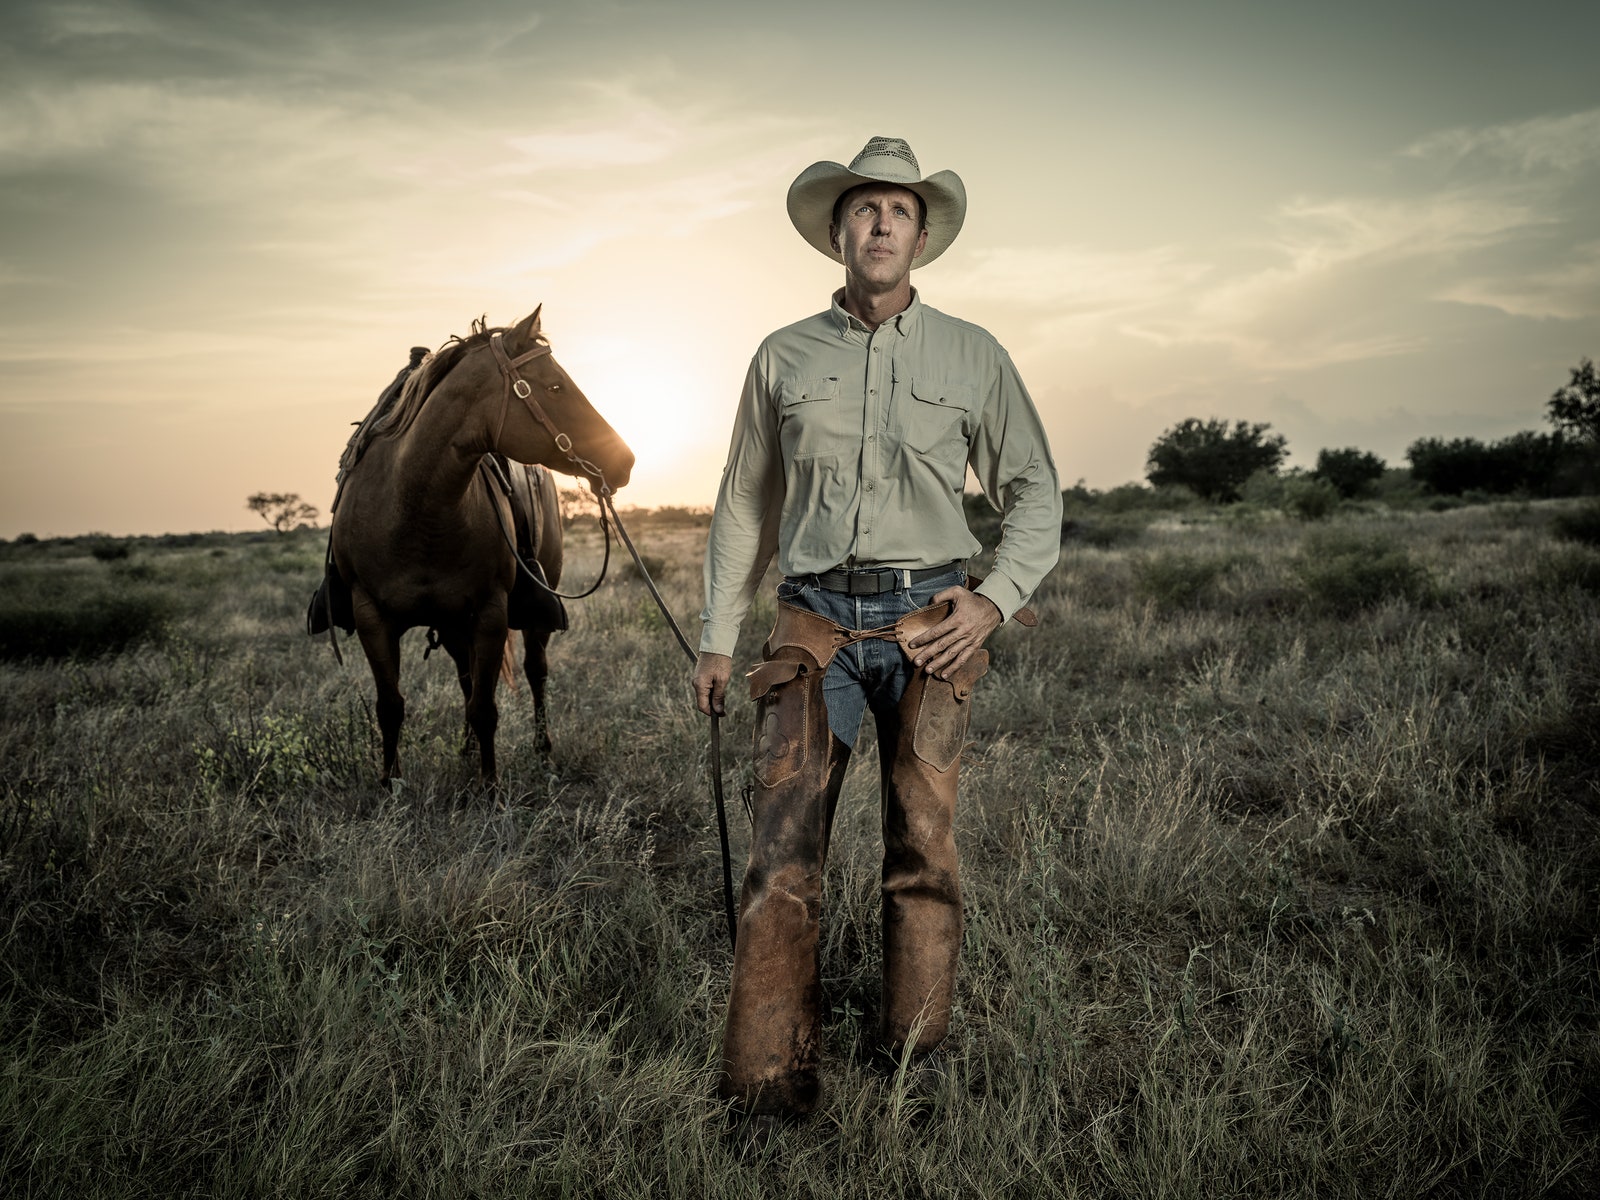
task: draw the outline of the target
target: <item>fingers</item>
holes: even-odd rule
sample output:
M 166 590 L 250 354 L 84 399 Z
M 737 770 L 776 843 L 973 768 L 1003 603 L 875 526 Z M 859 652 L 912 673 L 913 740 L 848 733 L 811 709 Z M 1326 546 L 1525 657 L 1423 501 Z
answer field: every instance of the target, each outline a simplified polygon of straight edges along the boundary
M 993 602 L 961 586 L 944 589 L 933 597 L 933 603 L 949 603 L 953 607 L 950 615 L 912 644 L 913 662 L 917 668 L 944 680 L 962 665 L 1000 623 L 1000 612 Z
M 704 715 L 724 715 L 726 690 L 732 674 L 732 660 L 730 656 L 702 652 L 697 659 L 691 681 L 697 709 Z

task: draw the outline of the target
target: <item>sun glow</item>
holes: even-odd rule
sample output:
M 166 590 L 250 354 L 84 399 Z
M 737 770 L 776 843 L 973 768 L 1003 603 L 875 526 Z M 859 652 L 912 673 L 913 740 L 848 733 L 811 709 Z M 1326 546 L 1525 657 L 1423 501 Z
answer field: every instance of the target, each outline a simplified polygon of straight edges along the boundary
M 559 350 L 560 361 L 597 409 L 633 449 L 637 461 L 625 495 L 626 503 L 645 506 L 684 502 L 685 490 L 680 480 L 707 448 L 709 427 L 715 424 L 713 398 L 698 394 L 697 377 L 681 348 L 647 335 L 621 336 L 571 334 L 563 338 Z M 718 431 L 714 440 L 721 442 L 726 431 Z

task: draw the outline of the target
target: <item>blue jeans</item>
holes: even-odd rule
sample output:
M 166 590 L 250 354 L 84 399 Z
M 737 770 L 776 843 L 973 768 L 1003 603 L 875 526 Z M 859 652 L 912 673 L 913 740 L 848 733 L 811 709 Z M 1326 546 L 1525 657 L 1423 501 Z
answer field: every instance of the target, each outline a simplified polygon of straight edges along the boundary
M 864 712 L 870 707 L 878 721 L 896 709 L 912 676 L 912 664 L 894 640 L 869 639 L 841 649 L 830 665 L 823 684 L 830 729 L 838 739 L 853 749 Z M 805 578 L 786 577 L 777 587 L 778 600 L 823 616 L 849 629 L 868 629 L 888 625 L 919 608 L 928 606 L 937 592 L 966 583 L 965 570 L 955 567 L 948 572 L 913 584 L 909 589 L 868 596 L 852 596 L 824 589 Z

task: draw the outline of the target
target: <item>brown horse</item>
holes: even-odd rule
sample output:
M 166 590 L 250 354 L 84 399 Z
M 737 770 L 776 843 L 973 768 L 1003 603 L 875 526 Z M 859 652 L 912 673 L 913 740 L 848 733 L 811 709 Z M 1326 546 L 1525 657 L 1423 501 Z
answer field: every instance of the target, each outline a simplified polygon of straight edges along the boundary
M 346 452 L 330 535 L 331 585 L 347 587 L 354 624 L 375 680 L 383 759 L 380 779 L 386 784 L 397 774 L 399 736 L 406 706 L 399 687 L 400 635 L 407 629 L 427 626 L 455 662 L 465 700 L 467 727 L 479 745 L 481 781 L 495 782 L 496 679 L 507 650 L 508 604 L 520 570 L 508 541 L 513 524 L 512 505 L 485 458 L 495 452 L 519 463 L 538 463 L 584 478 L 595 488 L 624 486 L 635 456 L 551 355 L 536 311 L 510 330 L 475 326 L 471 337 L 452 340 L 412 371 L 393 406 L 368 418 Z M 543 716 L 547 629 L 525 628 L 525 671 L 532 691 L 543 750 L 548 748 Z M 551 587 L 560 578 L 559 514 L 554 511 L 554 487 L 524 486 L 543 510 L 543 558 Z

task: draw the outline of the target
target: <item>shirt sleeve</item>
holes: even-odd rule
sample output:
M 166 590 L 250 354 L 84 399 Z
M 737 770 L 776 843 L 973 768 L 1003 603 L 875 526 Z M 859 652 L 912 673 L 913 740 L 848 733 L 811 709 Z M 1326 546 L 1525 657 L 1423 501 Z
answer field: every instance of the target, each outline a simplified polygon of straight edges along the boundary
M 775 412 L 762 364 L 763 357 L 759 352 L 751 363 L 738 406 L 729 451 L 713 513 L 704 562 L 705 607 L 702 612 L 701 651 L 732 656 L 738 632 L 777 544 L 783 492 L 783 478 Z
M 996 604 L 1005 620 L 1023 606 L 1058 560 L 1063 507 L 1058 475 L 1038 413 L 1009 355 L 1002 348 L 997 371 L 970 449 L 969 462 L 987 498 L 1002 512 L 1002 536 L 993 568 L 976 590 Z

